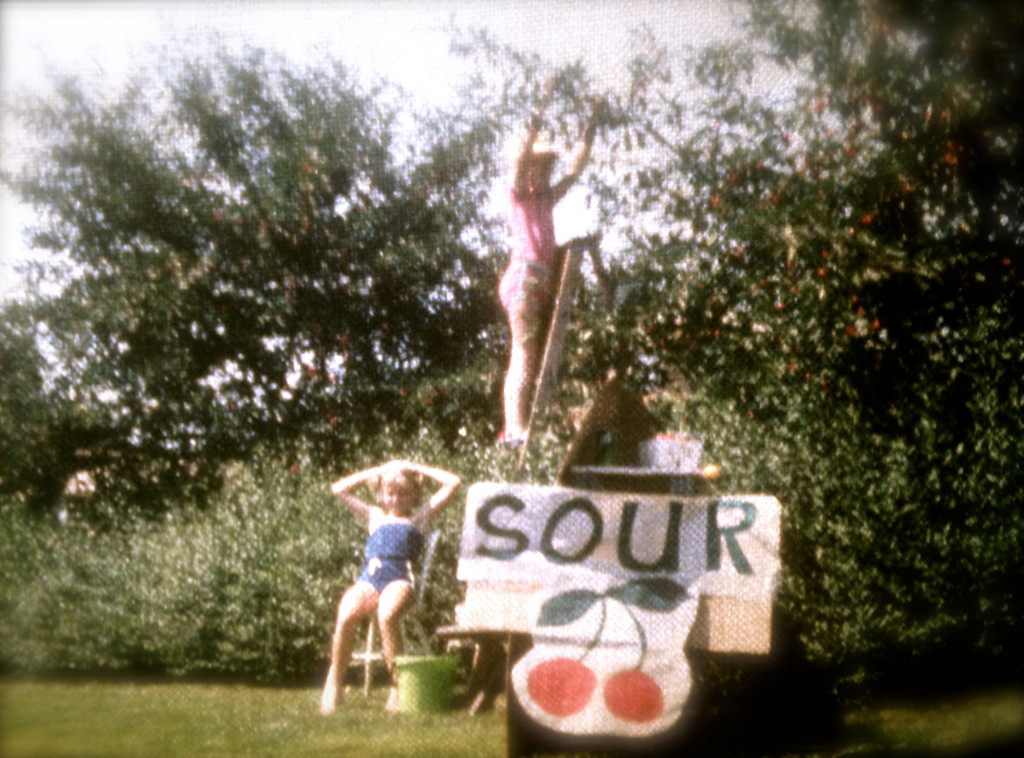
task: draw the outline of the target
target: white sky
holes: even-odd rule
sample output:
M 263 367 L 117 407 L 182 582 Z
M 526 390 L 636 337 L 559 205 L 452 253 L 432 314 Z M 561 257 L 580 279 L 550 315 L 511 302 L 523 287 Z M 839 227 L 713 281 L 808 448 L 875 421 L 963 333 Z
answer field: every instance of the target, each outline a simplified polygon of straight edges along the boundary
M 540 55 L 555 64 L 581 60 L 593 77 L 612 87 L 634 54 L 629 48 L 630 32 L 646 24 L 671 51 L 723 36 L 728 31 L 727 0 L 340 0 L 325 2 L 292 0 L 206 1 L 142 0 L 57 2 L 0 0 L 0 90 L 6 100 L 25 91 L 46 91 L 49 71 L 75 72 L 102 92 L 117 92 L 136 67 L 159 67 L 161 47 L 190 53 L 205 50 L 213 32 L 231 49 L 247 44 L 268 48 L 300 66 L 326 57 L 338 59 L 361 74 L 365 82 L 378 75 L 400 85 L 426 104 L 442 105 L 449 100 L 458 81 L 460 61 L 449 56 L 448 21 L 464 28 L 488 27 L 500 41 Z M 0 299 L 18 290 L 14 263 L 32 255 L 22 244 L 22 228 L 33 216 L 0 188 Z M 8 168 L 19 161 L 18 138 L 5 117 L 2 122 L 3 163 Z

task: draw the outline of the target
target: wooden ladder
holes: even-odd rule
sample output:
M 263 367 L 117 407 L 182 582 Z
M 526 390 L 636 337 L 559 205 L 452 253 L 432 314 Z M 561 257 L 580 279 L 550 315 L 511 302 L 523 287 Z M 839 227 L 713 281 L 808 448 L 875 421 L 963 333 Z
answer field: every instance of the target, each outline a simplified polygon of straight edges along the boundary
M 599 244 L 599 236 L 592 235 L 587 237 L 575 238 L 562 246 L 558 288 L 552 309 L 548 330 L 541 361 L 535 381 L 529 419 L 518 462 L 519 471 L 523 468 L 533 432 L 545 410 L 558 374 L 558 362 L 572 310 L 574 293 L 579 280 L 579 261 L 583 253 Z

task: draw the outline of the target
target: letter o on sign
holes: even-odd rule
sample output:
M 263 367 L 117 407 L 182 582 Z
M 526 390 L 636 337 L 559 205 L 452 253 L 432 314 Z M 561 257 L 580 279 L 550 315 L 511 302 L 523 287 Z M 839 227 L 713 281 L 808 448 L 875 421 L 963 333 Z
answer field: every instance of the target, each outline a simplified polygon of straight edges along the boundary
M 576 563 L 585 560 L 600 543 L 603 535 L 603 521 L 600 513 L 591 501 L 581 496 L 564 502 L 553 511 L 545 527 L 540 544 L 542 553 L 553 563 L 562 564 Z M 555 534 L 562 522 L 572 514 L 579 512 L 588 518 L 591 524 L 590 535 L 580 549 L 570 554 L 560 552 L 554 545 Z

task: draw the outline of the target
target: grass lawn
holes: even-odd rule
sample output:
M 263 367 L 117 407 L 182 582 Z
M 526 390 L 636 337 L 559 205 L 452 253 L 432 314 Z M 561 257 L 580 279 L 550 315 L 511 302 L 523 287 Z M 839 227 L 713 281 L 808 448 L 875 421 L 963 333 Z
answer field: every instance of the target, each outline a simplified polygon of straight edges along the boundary
M 377 688 L 368 699 L 354 691 L 335 715 L 324 718 L 317 713 L 318 690 L 182 683 L 62 682 L 9 679 L 0 681 L 0 755 L 6 758 L 43 757 L 164 758 L 168 756 L 324 756 L 362 758 L 482 758 L 504 756 L 505 730 L 503 709 L 475 718 L 462 713 L 386 715 L 383 711 L 385 689 Z M 859 708 L 845 714 L 846 735 L 840 746 L 818 755 L 879 755 L 966 756 L 1024 739 L 1024 689 L 973 694 L 937 703 L 898 703 Z
M 171 756 L 332 756 L 338 758 L 392 758 L 396 756 L 419 756 L 423 758 L 483 758 L 504 756 L 504 715 L 496 712 L 474 718 L 461 714 L 384 714 L 385 688 L 376 688 L 367 699 L 357 689 L 332 717 L 318 714 L 319 690 L 177 683 L 138 684 L 119 682 L 59 683 L 16 680 L 0 682 L 0 757 L 167 758 Z

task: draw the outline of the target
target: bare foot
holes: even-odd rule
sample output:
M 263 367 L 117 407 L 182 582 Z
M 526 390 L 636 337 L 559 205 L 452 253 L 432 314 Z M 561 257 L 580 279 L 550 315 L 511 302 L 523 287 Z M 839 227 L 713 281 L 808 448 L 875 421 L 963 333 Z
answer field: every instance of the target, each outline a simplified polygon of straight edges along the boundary
M 328 674 L 324 689 L 321 696 L 320 709 L 320 713 L 324 715 L 330 715 L 335 711 L 339 701 L 338 684 L 338 678 L 336 674 L 336 670 L 332 667 Z
M 387 701 L 385 705 L 385 711 L 388 713 L 399 713 L 401 709 L 398 689 L 394 687 L 390 687 L 389 693 Z

